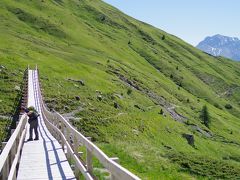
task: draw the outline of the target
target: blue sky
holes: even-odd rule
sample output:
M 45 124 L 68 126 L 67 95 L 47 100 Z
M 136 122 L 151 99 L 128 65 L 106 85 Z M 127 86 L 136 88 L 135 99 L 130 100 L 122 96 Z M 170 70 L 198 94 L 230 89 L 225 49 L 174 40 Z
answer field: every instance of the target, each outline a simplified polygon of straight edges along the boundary
M 175 35 L 179 37 L 189 43 L 195 46 L 196 45 L 207 36 L 219 34 L 235 37 L 240 37 L 240 25 L 239 21 L 240 15 L 240 0 L 103 0 L 106 2 L 116 7 L 125 13 L 135 18 L 148 23 L 163 30 L 167 32 Z

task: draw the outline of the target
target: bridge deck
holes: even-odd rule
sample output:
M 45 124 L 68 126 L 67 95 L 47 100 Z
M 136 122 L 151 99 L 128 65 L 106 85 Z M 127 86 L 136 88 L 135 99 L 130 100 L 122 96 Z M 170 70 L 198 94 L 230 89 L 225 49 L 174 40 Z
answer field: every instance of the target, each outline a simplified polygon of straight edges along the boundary
M 29 132 L 27 133 L 22 152 L 17 179 L 20 180 L 47 179 L 75 179 L 75 177 L 72 170 L 62 149 L 60 145 L 57 141 L 50 133 L 47 129 L 43 121 L 39 103 L 39 95 L 37 89 L 39 85 L 38 80 L 38 76 L 37 71 L 33 70 L 29 70 L 29 75 L 28 80 L 29 82 L 28 106 L 33 106 L 37 109 L 40 114 L 39 121 L 39 141 L 32 141 L 26 142 L 29 136 Z

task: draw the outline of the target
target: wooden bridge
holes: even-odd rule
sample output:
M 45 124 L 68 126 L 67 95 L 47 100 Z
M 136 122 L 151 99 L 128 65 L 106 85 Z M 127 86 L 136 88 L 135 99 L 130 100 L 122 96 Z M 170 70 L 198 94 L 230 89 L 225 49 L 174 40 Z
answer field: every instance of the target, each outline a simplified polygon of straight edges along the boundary
M 128 180 L 138 180 L 139 178 L 118 164 L 118 158 L 110 158 L 95 145 L 91 142 L 90 138 L 85 137 L 79 132 L 57 112 L 50 112 L 45 105 L 42 98 L 41 90 L 38 75 L 38 68 L 34 70 L 27 69 L 26 87 L 25 90 L 26 103 L 28 107 L 33 106 L 39 113 L 39 140 L 35 141 L 27 141 L 29 130 L 29 125 L 27 122 L 27 117 L 24 113 L 20 118 L 17 126 L 9 140 L 5 146 L 0 156 L 0 180 L 10 179 L 29 180 L 35 179 L 40 180 L 51 179 L 55 180 L 66 179 L 70 180 L 77 179 L 86 179 L 90 180 L 98 178 L 94 175 L 93 158 L 94 156 L 100 163 L 104 169 L 104 172 L 108 172 L 109 176 L 105 179 Z M 79 152 L 80 149 L 85 149 L 81 152 Z

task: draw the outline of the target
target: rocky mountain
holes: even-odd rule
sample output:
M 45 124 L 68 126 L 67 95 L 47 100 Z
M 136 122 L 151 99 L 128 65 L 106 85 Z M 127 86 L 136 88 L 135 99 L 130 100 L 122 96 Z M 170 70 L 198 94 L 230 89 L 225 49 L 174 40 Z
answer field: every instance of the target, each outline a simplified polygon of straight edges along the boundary
M 217 34 L 218 35 L 210 36 L 212 37 L 207 37 L 196 46 L 199 49 L 205 52 L 214 56 L 221 56 L 225 57 L 238 61 L 240 61 L 240 40 L 236 37 L 230 37 Z

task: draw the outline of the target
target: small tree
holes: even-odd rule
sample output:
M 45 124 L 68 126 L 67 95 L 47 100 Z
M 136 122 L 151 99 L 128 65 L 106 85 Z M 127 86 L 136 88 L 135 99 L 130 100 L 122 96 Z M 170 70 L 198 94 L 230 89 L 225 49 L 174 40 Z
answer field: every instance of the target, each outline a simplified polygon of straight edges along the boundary
M 205 105 L 204 105 L 201 111 L 200 117 L 202 120 L 205 126 L 209 128 L 210 120 L 210 119 L 207 106 Z
M 162 40 L 165 40 L 165 35 L 163 35 L 162 38 Z

